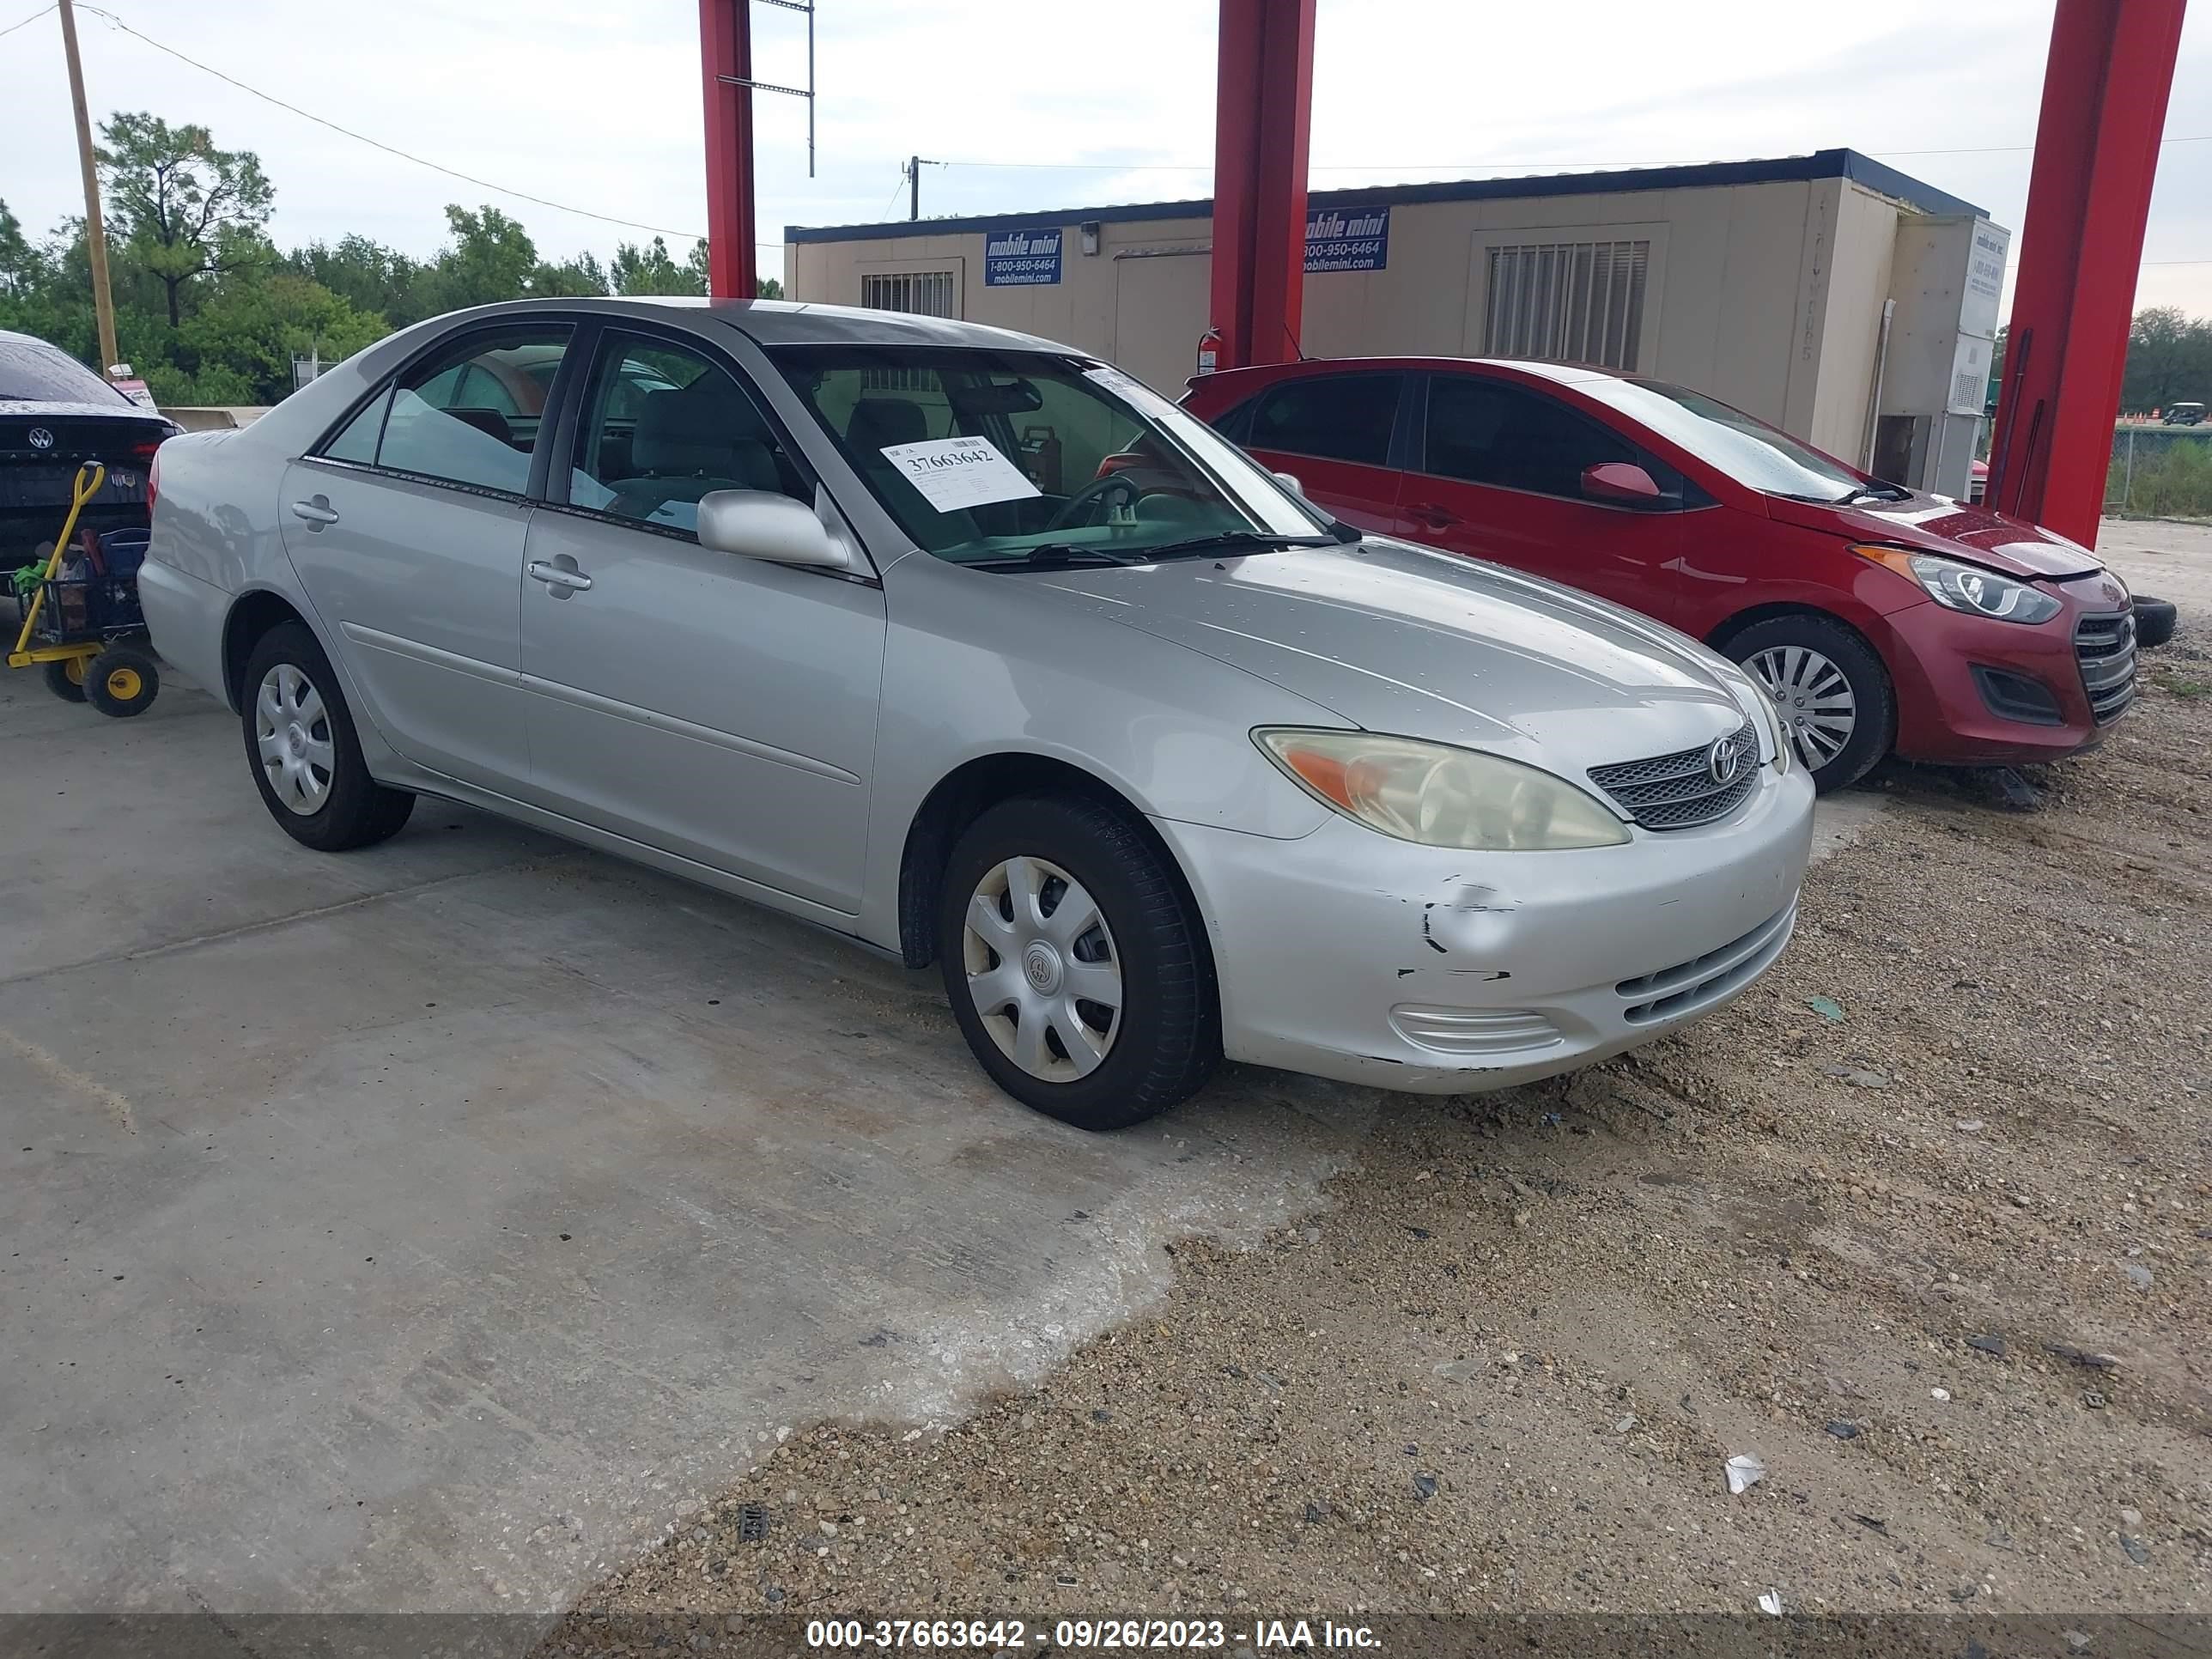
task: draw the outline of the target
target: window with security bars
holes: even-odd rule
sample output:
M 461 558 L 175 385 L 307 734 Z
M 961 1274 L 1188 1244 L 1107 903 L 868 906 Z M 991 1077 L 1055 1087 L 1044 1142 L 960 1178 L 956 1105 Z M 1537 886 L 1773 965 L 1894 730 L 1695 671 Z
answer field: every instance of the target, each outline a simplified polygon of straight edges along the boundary
M 1581 362 L 1632 372 L 1638 364 L 1650 247 L 1649 240 L 1501 246 L 1490 248 L 1484 352 L 1487 355 Z
M 861 303 L 865 307 L 949 318 L 959 314 L 954 271 L 920 271 L 883 274 L 865 274 L 862 277 Z
M 862 275 L 862 303 L 865 307 L 950 318 L 958 316 L 957 274 L 949 270 Z M 901 392 L 921 389 L 926 374 L 909 369 L 878 368 L 866 371 L 866 390 Z

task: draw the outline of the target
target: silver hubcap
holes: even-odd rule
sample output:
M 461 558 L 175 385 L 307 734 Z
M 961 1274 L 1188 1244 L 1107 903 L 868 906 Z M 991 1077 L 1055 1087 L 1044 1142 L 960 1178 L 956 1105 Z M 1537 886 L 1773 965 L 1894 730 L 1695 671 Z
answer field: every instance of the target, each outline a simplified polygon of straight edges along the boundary
M 1817 769 L 1832 760 L 1848 744 L 1856 725 L 1856 700 L 1845 674 L 1830 659 L 1809 647 L 1781 645 L 1759 651 L 1747 664 L 1777 704 L 1801 758 L 1808 769 Z
M 1087 891 L 1061 868 L 1042 859 L 1018 857 L 995 866 L 979 882 L 967 909 L 963 943 L 968 987 L 975 1011 L 1000 1050 L 1030 1075 L 1046 1081 L 1070 1081 L 1091 1073 L 1107 1056 L 1118 1033 L 1123 993 L 1118 951 L 1098 907 Z
M 328 798 L 336 760 L 329 716 L 318 690 L 297 666 L 281 663 L 269 670 L 258 690 L 254 705 L 256 744 L 260 763 L 276 798 L 289 811 L 302 817 L 313 814 Z

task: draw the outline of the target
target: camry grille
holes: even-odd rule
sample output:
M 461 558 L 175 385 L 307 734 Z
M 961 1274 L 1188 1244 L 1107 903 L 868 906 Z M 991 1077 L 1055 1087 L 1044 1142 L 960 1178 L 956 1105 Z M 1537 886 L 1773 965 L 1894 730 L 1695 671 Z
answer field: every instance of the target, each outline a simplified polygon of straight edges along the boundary
M 1759 766 L 1759 744 L 1754 729 L 1747 721 L 1731 734 L 1716 742 L 1650 758 L 1589 769 L 1589 779 L 1640 825 L 1656 830 L 1680 830 L 1714 822 L 1738 808 L 1757 787 Z

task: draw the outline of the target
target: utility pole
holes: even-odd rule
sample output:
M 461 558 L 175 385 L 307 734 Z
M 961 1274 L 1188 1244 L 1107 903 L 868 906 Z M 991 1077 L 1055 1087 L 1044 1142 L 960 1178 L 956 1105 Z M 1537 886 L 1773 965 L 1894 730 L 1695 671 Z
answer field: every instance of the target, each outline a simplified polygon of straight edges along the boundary
M 71 0 L 58 0 L 81 164 L 86 210 L 86 232 L 94 300 L 102 379 L 119 358 L 96 166 Z
M 916 221 L 919 216 L 919 170 L 922 165 L 945 165 L 946 164 L 915 155 L 911 157 L 904 170 L 909 186 L 909 221 Z

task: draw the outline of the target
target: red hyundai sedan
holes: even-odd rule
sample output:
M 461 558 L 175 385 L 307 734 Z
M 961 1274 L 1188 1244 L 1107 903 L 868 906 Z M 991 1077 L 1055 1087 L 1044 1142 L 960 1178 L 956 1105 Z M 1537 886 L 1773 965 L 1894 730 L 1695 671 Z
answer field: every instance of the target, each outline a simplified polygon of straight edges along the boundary
M 1310 498 L 1352 525 L 1506 565 L 1593 592 L 1673 624 L 1747 666 L 1773 696 L 1823 791 L 1853 782 L 1887 752 L 1936 763 L 1990 764 L 2051 760 L 2089 745 L 2135 696 L 2135 628 L 2128 591 L 2087 550 L 2055 533 L 1975 506 L 1885 483 L 1729 406 L 1682 387 L 1573 365 L 1443 358 L 1375 358 L 1289 364 L 1214 374 L 1194 383 L 1185 405 L 1270 465 L 1297 477 Z

